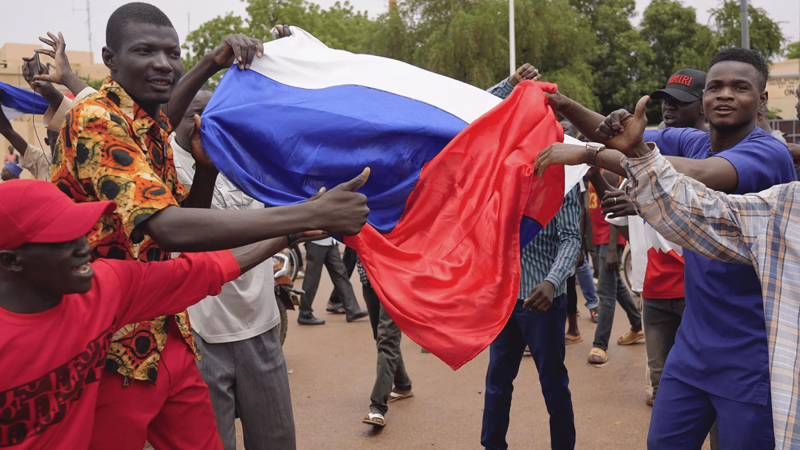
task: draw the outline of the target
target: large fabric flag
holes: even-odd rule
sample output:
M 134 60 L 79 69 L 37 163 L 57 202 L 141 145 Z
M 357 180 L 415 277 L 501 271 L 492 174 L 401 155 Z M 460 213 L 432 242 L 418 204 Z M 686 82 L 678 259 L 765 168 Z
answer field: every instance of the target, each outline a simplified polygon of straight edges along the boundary
M 0 105 L 5 116 L 10 120 L 15 118 L 24 114 L 44 114 L 48 107 L 48 103 L 40 94 L 8 84 L 4 82 L 0 82 L 0 91 L 3 91 L 0 95 Z
M 201 136 L 208 155 L 225 175 L 246 192 L 269 205 L 284 205 L 303 201 L 324 186 L 330 188 L 357 175 L 367 165 L 373 172 L 361 192 L 368 196 L 371 213 L 367 224 L 359 235 L 345 238 L 345 243 L 356 249 L 385 308 L 405 334 L 456 369 L 487 347 L 505 325 L 516 301 L 520 274 L 520 250 L 558 212 L 566 192 L 575 184 L 586 169 L 552 167 L 542 180 L 533 175 L 533 164 L 539 151 L 564 136 L 543 92 L 557 87 L 546 83 L 523 82 L 505 102 L 475 87 L 394 60 L 330 49 L 300 28 L 292 27 L 292 36 L 265 44 L 264 56 L 253 63 L 250 71 L 228 70 L 203 114 Z

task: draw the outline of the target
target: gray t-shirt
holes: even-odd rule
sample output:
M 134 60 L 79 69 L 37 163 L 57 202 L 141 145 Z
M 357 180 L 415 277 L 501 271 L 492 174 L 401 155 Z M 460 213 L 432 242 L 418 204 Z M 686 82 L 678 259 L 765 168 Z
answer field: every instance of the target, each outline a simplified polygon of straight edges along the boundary
M 280 324 L 280 318 L 274 294 L 274 278 L 271 258 L 236 279 L 223 286 L 222 291 L 218 296 L 209 296 L 195 305 L 188 308 L 191 323 L 194 330 L 208 343 L 222 343 L 239 341 L 259 335 Z M 213 192 L 212 208 L 232 210 L 264 209 L 264 204 L 246 195 L 220 173 Z M 189 191 L 195 172 L 195 162 L 191 154 L 178 145 L 173 134 L 170 138 L 178 179 Z

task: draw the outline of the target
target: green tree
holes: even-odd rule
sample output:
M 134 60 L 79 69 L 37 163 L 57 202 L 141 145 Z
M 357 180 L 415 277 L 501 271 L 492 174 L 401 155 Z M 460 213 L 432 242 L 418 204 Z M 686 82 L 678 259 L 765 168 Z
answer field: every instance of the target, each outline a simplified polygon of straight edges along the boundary
M 768 60 L 782 54 L 781 49 L 785 39 L 778 24 L 769 18 L 765 10 L 748 5 L 748 17 L 749 23 L 748 27 L 750 38 L 750 48 L 758 51 Z M 739 3 L 733 0 L 725 0 L 720 8 L 711 11 L 712 27 L 718 48 L 741 46 L 741 13 Z
M 599 112 L 606 114 L 620 108 L 632 108 L 643 94 L 648 94 L 663 82 L 652 67 L 654 53 L 649 44 L 631 24 L 630 19 L 635 13 L 635 0 L 571 0 L 572 6 L 588 19 L 590 28 L 597 34 L 598 43 L 589 54 L 588 63 L 592 68 L 596 90 L 601 106 Z
M 800 41 L 788 44 L 784 50 L 786 59 L 793 59 L 800 58 Z
M 186 51 L 182 57 L 184 69 L 184 73 L 186 72 L 199 62 L 202 56 L 216 48 L 229 34 L 245 33 L 247 30 L 241 17 L 233 15 L 230 13 L 224 16 L 219 16 L 204 23 L 197 29 L 189 33 L 182 47 Z M 221 71 L 212 77 L 207 84 L 210 88 L 214 88 L 226 71 Z
M 705 71 L 716 49 L 714 40 L 710 30 L 707 26 L 697 23 L 695 9 L 691 7 L 684 7 L 678 1 L 670 0 L 653 0 L 645 10 L 641 24 L 640 34 L 650 45 L 654 53 L 653 67 L 660 78 L 666 81 L 671 74 L 678 70 L 685 68 L 692 68 Z

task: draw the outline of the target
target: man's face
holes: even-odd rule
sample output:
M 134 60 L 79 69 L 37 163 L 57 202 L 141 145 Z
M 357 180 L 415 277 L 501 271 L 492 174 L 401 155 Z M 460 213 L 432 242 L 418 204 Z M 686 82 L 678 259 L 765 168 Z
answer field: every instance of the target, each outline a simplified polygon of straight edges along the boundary
M 47 244 L 28 243 L 14 250 L 17 255 L 17 260 L 21 267 L 20 274 L 28 280 L 31 284 L 56 295 L 63 295 L 88 292 L 91 288 L 94 271 L 88 264 L 91 260 L 91 248 L 85 236 L 75 240 L 63 243 Z
M 185 150 L 189 151 L 188 145 L 189 145 L 194 123 L 194 114 L 201 115 L 210 100 L 212 92 L 208 91 L 202 90 L 198 92 L 193 100 L 190 104 L 184 116 L 181 121 L 175 129 L 178 141 L 180 145 L 185 146 Z
M 8 169 L 4 168 L 0 171 L 0 179 L 2 179 L 2 181 L 7 181 L 12 180 L 20 178 L 19 177 L 10 172 Z
M 167 103 L 170 99 L 175 86 L 182 75 L 182 61 L 178 35 L 172 27 L 165 27 L 133 22 L 126 25 L 122 33 L 122 43 L 119 49 L 115 50 L 105 47 L 103 53 L 104 61 L 111 71 L 112 76 L 139 105 L 146 109 Z
M 699 99 L 693 102 L 682 102 L 670 96 L 666 96 L 662 102 L 661 108 L 663 121 L 667 127 L 686 128 L 690 128 L 695 126 L 702 114 L 703 102 Z
M 746 63 L 735 61 L 725 61 L 716 64 L 709 70 L 703 97 L 704 111 L 707 119 L 711 125 L 719 130 L 736 130 L 755 123 L 761 103 L 766 101 L 766 96 L 760 88 L 760 75 L 754 67 Z

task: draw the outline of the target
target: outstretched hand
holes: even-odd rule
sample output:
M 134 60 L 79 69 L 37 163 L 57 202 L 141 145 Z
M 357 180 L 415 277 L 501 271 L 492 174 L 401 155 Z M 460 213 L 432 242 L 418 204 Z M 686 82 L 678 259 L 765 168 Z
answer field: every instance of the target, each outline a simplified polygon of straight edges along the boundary
M 627 110 L 619 110 L 612 113 L 600 124 L 596 132 L 597 137 L 608 147 L 615 149 L 630 157 L 640 156 L 649 152 L 650 150 L 644 142 L 643 135 L 647 122 L 645 110 L 650 96 L 643 96 L 637 103 L 635 112 L 632 116 Z
M 223 42 L 219 44 L 212 54 L 214 63 L 220 68 L 229 68 L 233 64 L 234 60 L 238 61 L 238 67 L 240 70 L 249 69 L 252 62 L 255 57 L 261 57 L 263 54 L 263 44 L 261 40 L 248 37 L 241 33 L 234 35 L 228 35 Z
M 46 55 L 54 59 L 54 64 L 52 72 L 46 71 L 42 74 L 34 77 L 35 82 L 39 81 L 50 82 L 58 84 L 64 84 L 65 77 L 72 74 L 72 70 L 66 52 L 66 45 L 62 34 L 60 31 L 57 38 L 53 33 L 49 32 L 47 34 L 49 38 L 39 37 L 40 41 L 52 47 L 52 49 L 36 49 L 35 52 L 41 54 Z

